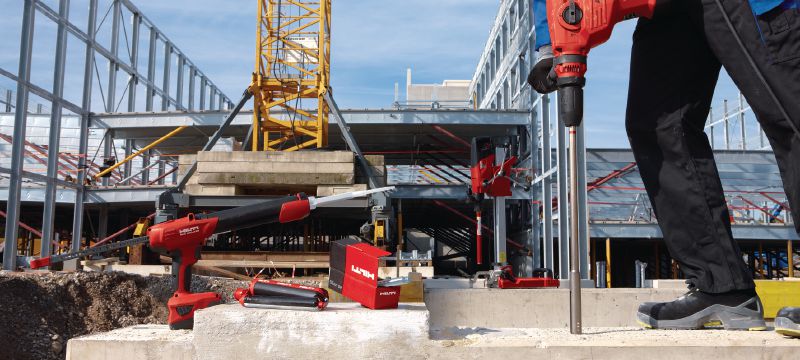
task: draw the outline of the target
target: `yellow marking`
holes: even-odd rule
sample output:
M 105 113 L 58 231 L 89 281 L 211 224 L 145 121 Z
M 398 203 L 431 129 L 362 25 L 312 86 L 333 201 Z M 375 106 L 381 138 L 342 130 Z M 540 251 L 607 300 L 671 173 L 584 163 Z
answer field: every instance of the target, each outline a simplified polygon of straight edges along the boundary
M 419 172 L 432 181 L 438 184 L 440 184 L 443 182 L 438 179 L 432 176 L 428 171 L 424 169 L 420 169 Z
M 785 281 L 763 280 L 756 280 L 756 290 L 762 302 L 764 309 L 764 317 L 770 319 L 775 317 L 780 309 L 784 307 L 792 306 L 796 307 L 800 306 L 800 281 L 792 281 L 788 279 Z
M 800 338 L 800 331 L 792 329 L 784 328 L 776 328 L 775 331 L 780 334 L 782 335 Z
M 707 322 L 702 326 L 707 327 L 718 327 L 723 325 L 721 321 L 718 320 L 714 320 L 714 321 Z
M 643 322 L 639 320 L 637 320 L 637 323 L 641 326 L 648 329 L 652 329 L 654 328 L 650 325 Z
M 751 327 L 753 328 L 749 328 L 748 331 L 763 331 L 767 330 L 767 327 Z

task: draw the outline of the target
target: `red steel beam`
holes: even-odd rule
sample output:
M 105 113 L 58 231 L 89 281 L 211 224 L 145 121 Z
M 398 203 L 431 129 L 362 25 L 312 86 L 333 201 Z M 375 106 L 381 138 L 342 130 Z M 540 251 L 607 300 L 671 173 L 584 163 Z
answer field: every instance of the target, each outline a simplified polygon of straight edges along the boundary
M 457 136 L 451 132 L 445 129 L 438 125 L 432 125 L 433 128 L 437 131 L 452 139 L 468 148 L 468 149 L 471 148 L 471 144 L 467 141 Z
M 128 231 L 134 228 L 138 224 L 138 220 L 137 222 L 131 224 L 99 241 L 90 247 L 95 247 L 103 244 L 118 237 Z M 152 219 L 155 215 L 155 213 L 152 213 L 145 218 L 150 219 Z

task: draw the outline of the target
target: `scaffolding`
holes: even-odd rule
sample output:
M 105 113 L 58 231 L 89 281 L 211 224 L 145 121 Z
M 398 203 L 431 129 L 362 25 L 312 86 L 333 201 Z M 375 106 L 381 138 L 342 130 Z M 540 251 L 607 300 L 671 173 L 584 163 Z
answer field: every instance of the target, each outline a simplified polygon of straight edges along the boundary
M 330 35 L 331 1 L 258 0 L 257 52 L 256 56 L 253 127 L 252 138 L 251 151 L 293 151 L 310 148 L 321 148 L 327 145 L 329 110 L 323 97 L 330 85 Z

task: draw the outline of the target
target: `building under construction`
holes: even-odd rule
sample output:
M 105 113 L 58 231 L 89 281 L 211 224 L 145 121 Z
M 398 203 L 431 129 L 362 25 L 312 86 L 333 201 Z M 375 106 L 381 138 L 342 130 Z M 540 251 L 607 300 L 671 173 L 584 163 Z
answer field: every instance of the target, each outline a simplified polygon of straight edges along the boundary
M 569 134 L 555 111 L 556 95 L 538 96 L 525 81 L 535 58 L 531 0 L 502 0 L 472 78 L 417 85 L 409 69 L 404 93 L 397 87 L 394 103 L 375 109 L 339 109 L 334 100 L 336 84 L 330 82 L 331 1 L 260 0 L 256 19 L 258 38 L 252 84 L 242 84 L 243 94 L 224 94 L 200 68 L 130 0 L 49 1 L 26 0 L 22 2 L 18 68 L 1 68 L 0 131 L 0 199 L 6 206 L 3 253 L 4 270 L 27 269 L 35 259 L 76 253 L 145 236 L 149 227 L 193 214 L 209 214 L 300 193 L 316 198 L 386 187 L 393 190 L 323 205 L 298 221 L 263 224 L 210 235 L 203 243 L 199 264 L 216 276 L 247 277 L 264 268 L 294 276 L 327 277 L 334 261 L 328 256 L 337 240 L 358 239 L 391 254 L 381 258 L 381 267 L 420 272 L 426 279 L 457 283 L 425 282 L 425 297 L 431 321 L 440 327 L 557 327 L 566 320 L 530 320 L 541 326 L 521 326 L 518 319 L 453 320 L 447 317 L 475 305 L 435 304 L 450 291 L 474 291 L 474 276 L 509 264 L 514 277 L 527 278 L 543 268 L 563 282 L 569 278 L 570 221 L 577 222 L 581 279 L 584 288 L 653 288 L 657 280 L 683 279 L 680 267 L 670 258 L 630 149 L 586 149 L 582 127 L 577 136 L 578 168 L 573 174 L 568 171 Z M 756 279 L 794 278 L 800 252 L 792 243 L 798 240 L 776 162 L 751 109 L 741 96 L 714 107 L 706 127 L 718 163 L 735 236 Z M 503 196 L 474 196 L 475 139 L 491 139 L 492 159 L 515 159 L 506 175 L 511 193 Z M 94 264 L 160 265 L 170 263 L 163 255 L 140 243 L 50 266 L 59 270 L 80 269 Z M 47 77 L 30 73 L 42 23 L 53 29 L 45 40 L 54 44 L 54 67 Z M 474 301 L 537 301 L 537 294 L 517 295 L 490 293 Z M 630 326 L 607 320 L 585 320 L 591 326 Z M 576 198 L 578 218 L 572 217 L 568 198 Z M 578 178 L 577 193 L 568 190 L 571 178 Z M 78 94 L 64 90 L 77 85 L 84 91 Z M 194 356 L 215 346 L 202 349 L 194 345 Z

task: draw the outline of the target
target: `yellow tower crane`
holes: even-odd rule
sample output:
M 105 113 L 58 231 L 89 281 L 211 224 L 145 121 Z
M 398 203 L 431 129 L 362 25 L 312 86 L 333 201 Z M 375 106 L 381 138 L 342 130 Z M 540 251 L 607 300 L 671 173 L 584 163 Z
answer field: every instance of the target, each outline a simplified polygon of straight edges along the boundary
M 302 1 L 298 0 L 258 0 L 258 17 L 256 62 L 251 89 L 254 99 L 252 151 L 293 151 L 310 148 L 321 148 L 327 146 L 329 109 L 324 97 L 330 82 L 330 59 L 331 51 L 330 40 L 331 0 Z

